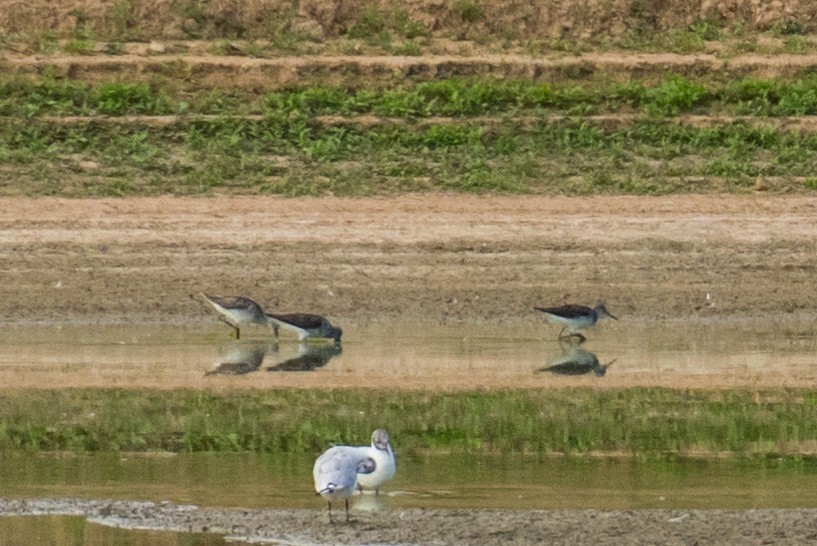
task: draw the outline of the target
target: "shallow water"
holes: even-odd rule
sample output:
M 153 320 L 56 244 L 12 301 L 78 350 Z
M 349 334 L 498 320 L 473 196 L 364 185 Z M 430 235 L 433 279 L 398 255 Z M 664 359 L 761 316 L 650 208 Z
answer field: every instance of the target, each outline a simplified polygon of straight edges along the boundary
M 355 386 L 403 389 L 444 389 L 585 386 L 606 387 L 653 386 L 721 388 L 738 387 L 817 387 L 817 342 L 812 322 L 707 322 L 624 323 L 606 322 L 588 334 L 591 340 L 580 346 L 556 342 L 557 329 L 539 322 L 524 322 L 510 326 L 400 324 L 347 326 L 342 348 L 320 343 L 303 347 L 290 337 L 273 344 L 264 329 L 246 329 L 242 341 L 230 340 L 228 329 L 209 323 L 196 326 L 59 326 L 7 327 L 0 335 L 0 385 L 4 388 L 123 387 L 249 388 Z M 366 495 L 353 499 L 353 509 L 430 508 L 580 509 L 817 507 L 817 464 L 807 461 L 699 461 L 673 462 L 496 456 L 455 456 L 409 457 L 399 457 L 399 473 L 380 496 Z M 312 490 L 310 455 L 286 459 L 254 454 L 45 454 L 0 452 L 0 496 L 10 498 L 58 497 L 163 501 L 194 505 L 260 508 L 324 508 Z M 77 518 L 28 518 L 22 523 L 0 518 L 0 536 L 9 536 L 56 533 L 72 543 L 72 533 L 81 533 L 93 543 L 219 544 L 220 537 L 201 538 L 170 533 L 157 537 L 138 531 L 123 535 Z
M 523 456 L 446 456 L 400 459 L 398 476 L 377 496 L 369 494 L 352 497 L 352 513 L 413 508 L 540 509 L 574 510 L 578 509 L 627 510 L 654 508 L 688 510 L 698 508 L 792 508 L 817 506 L 817 462 L 801 461 L 723 461 L 641 462 L 612 459 L 541 459 Z M 311 489 L 311 456 L 289 459 L 253 454 L 189 454 L 156 456 L 113 454 L 37 455 L 15 452 L 0 454 L 0 497 L 31 499 L 57 498 L 47 511 L 74 514 L 78 503 L 66 499 L 117 499 L 151 501 L 160 507 L 168 500 L 186 513 L 194 507 L 236 507 L 238 515 L 250 508 L 312 508 L 316 521 L 323 521 L 325 504 Z M 34 516 L 0 517 L 0 538 L 3 544 L 123 544 L 212 545 L 238 542 L 219 535 L 120 529 L 111 526 L 144 524 L 138 517 L 127 522 L 107 513 L 104 509 L 89 520 L 75 516 Z M 30 503 L 31 508 L 44 503 Z
M 169 546 L 218 546 L 227 544 L 223 537 L 211 534 L 195 533 L 163 532 L 143 530 L 123 529 L 91 522 L 81 516 L 18 516 L 14 517 L 0 517 L 0 538 L 4 545 L 97 545 L 102 546 L 115 545 L 119 546 L 134 545 Z
M 264 328 L 245 328 L 244 340 L 231 340 L 229 329 L 208 323 L 197 327 L 115 326 L 11 327 L 0 333 L 0 384 L 7 388 L 84 386 L 95 387 L 219 388 L 326 387 L 380 387 L 414 389 L 466 389 L 590 385 L 602 387 L 652 386 L 689 387 L 809 387 L 817 385 L 817 335 L 812 321 L 770 322 L 764 321 L 631 323 L 605 322 L 587 335 L 592 339 L 581 345 L 557 342 L 558 329 L 544 323 L 526 322 L 509 326 L 400 324 L 348 326 L 341 348 L 324 343 L 300 344 L 290 337 L 274 343 Z
M 572 509 L 705 508 L 774 508 L 817 507 L 817 462 L 805 461 L 720 461 L 642 462 L 614 459 L 539 458 L 526 456 L 438 455 L 427 457 L 399 457 L 397 475 L 378 496 L 367 494 L 352 499 L 355 509 L 410 508 Z M 0 496 L 10 498 L 68 497 L 90 499 L 120 499 L 239 508 L 322 508 L 323 503 L 312 490 L 312 456 L 286 457 L 252 454 L 93 454 L 61 455 L 0 452 Z

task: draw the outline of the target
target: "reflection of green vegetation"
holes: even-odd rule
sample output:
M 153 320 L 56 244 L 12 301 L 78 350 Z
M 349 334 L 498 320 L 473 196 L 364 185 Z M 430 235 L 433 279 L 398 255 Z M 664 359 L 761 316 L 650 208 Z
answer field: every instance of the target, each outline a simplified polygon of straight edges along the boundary
M 376 427 L 386 427 L 400 442 L 402 452 L 517 452 L 585 454 L 599 452 L 651 457 L 723 452 L 749 456 L 803 456 L 817 440 L 817 396 L 812 392 L 778 391 L 757 394 L 748 391 L 692 392 L 662 389 L 598 390 L 593 389 L 565 389 L 561 390 L 440 393 L 302 390 L 248 391 L 221 395 L 190 391 L 81 390 L 8 392 L 0 394 L 0 449 L 107 451 L 246 451 L 280 453 L 317 452 L 330 443 L 365 437 Z

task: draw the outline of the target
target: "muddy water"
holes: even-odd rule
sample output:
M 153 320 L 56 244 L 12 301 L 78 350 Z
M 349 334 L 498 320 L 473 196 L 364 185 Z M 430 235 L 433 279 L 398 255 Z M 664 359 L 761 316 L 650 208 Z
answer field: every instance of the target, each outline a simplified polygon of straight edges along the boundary
M 281 387 L 365 386 L 416 389 L 446 389 L 571 386 L 620 387 L 643 385 L 683 387 L 817 387 L 817 344 L 811 322 L 727 322 L 603 323 L 582 346 L 556 342 L 557 330 L 539 322 L 522 322 L 509 326 L 400 324 L 347 326 L 342 348 L 323 343 L 302 346 L 289 337 L 274 344 L 263 329 L 246 329 L 242 341 L 231 341 L 228 329 L 209 324 L 170 327 L 140 326 L 13 326 L 0 333 L 0 384 L 3 388 L 116 387 L 268 388 Z M 733 461 L 683 462 L 679 463 L 471 456 L 403 457 L 399 461 L 399 474 L 380 496 L 365 495 L 353 499 L 353 510 L 429 508 L 584 509 L 817 507 L 817 463 L 772 460 L 761 466 Z M 128 499 L 193 505 L 257 508 L 323 508 L 311 489 L 311 456 L 285 459 L 254 454 L 54 454 L 0 453 L 0 498 L 32 498 Z M 34 535 L 39 543 L 222 544 L 222 537 L 114 529 L 75 516 L 0 518 L 0 537 L 25 540 Z
M 383 387 L 413 389 L 449 389 L 535 387 L 590 385 L 601 387 L 653 386 L 725 388 L 734 387 L 817 387 L 817 336 L 812 322 L 763 322 L 759 321 L 630 323 L 607 321 L 588 334 L 590 340 L 581 345 L 557 342 L 558 329 L 541 322 L 528 321 L 510 325 L 448 325 L 426 324 L 346 325 L 342 347 L 316 343 L 303 346 L 290 337 L 274 344 L 265 328 L 245 328 L 242 341 L 231 340 L 230 329 L 209 323 L 183 327 L 67 326 L 9 327 L 0 334 L 0 385 L 6 388 L 41 388 L 71 386 L 108 387 L 206 388 L 341 387 Z
M 0 538 L 4 544 L 224 544 L 226 539 L 217 533 L 231 533 L 228 544 L 252 529 L 261 530 L 277 516 L 271 510 L 247 519 L 254 508 L 306 507 L 297 534 L 302 535 L 310 524 L 325 530 L 324 502 L 311 491 L 311 456 L 289 460 L 252 454 L 147 456 L 105 454 L 62 456 L 0 453 L 0 497 L 31 500 L 3 502 L 8 514 L 29 514 L 24 516 L 0 518 Z M 526 525 L 512 514 L 519 513 L 541 518 L 544 512 L 523 510 L 553 509 L 556 514 L 572 513 L 571 528 L 598 514 L 617 514 L 614 518 L 644 517 L 638 508 L 656 508 L 672 521 L 682 521 L 693 508 L 785 508 L 817 506 L 817 462 L 767 461 L 765 465 L 735 461 L 693 461 L 674 463 L 603 460 L 540 459 L 518 456 L 448 456 L 400 459 L 398 475 L 379 496 L 369 494 L 352 498 L 353 520 L 386 517 L 372 528 L 379 529 L 417 508 L 428 514 L 436 508 L 452 508 L 461 517 L 467 508 L 492 509 L 482 532 L 488 535 L 498 519 L 515 517 L 513 526 Z M 280 541 L 275 538 L 294 533 L 275 531 L 269 539 L 274 544 L 314 543 L 318 540 Z M 207 507 L 227 507 L 227 512 L 215 519 L 206 515 Z M 329 539 L 322 542 L 390 542 L 382 539 Z M 185 530 L 208 531 L 205 535 L 181 532 Z M 449 543 L 466 543 L 465 539 L 450 538 Z M 426 524 L 441 525 L 440 516 Z M 647 533 L 654 542 L 657 536 L 654 530 Z M 467 516 L 478 520 L 480 510 Z M 169 528 L 178 532 L 157 532 Z M 405 532 L 399 542 L 406 543 Z
M 88 521 L 85 517 L 75 516 L 19 516 L 17 517 L 0 517 L 0 537 L 5 545 L 31 545 L 35 544 L 48 545 L 80 545 L 93 546 L 122 545 L 183 546 L 214 546 L 227 544 L 222 536 L 200 533 L 163 532 L 144 530 L 122 529 Z M 230 544 L 237 544 L 231 540 Z
M 379 496 L 366 494 L 352 500 L 356 510 L 395 508 L 571 509 L 708 508 L 776 508 L 817 507 L 817 462 L 770 461 L 764 465 L 727 461 L 646 462 L 528 457 L 523 456 L 437 455 L 429 457 L 399 459 L 399 473 Z M 313 494 L 311 479 L 312 456 L 288 459 L 254 454 L 187 454 L 156 456 L 111 454 L 85 454 L 66 456 L 0 453 L 0 498 L 67 498 L 135 500 L 203 506 L 246 508 L 320 508 L 323 502 Z

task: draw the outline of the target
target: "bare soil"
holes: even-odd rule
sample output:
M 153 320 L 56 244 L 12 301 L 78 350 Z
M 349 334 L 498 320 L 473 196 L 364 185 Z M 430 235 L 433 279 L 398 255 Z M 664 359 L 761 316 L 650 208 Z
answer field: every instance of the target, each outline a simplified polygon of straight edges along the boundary
M 8 198 L 0 200 L 0 252 L 4 281 L 0 286 L 0 316 L 5 323 L 131 322 L 192 324 L 213 318 L 205 305 L 190 296 L 201 292 L 250 295 L 271 311 L 309 311 L 358 322 L 389 320 L 495 322 L 529 320 L 534 305 L 603 300 L 619 315 L 636 320 L 814 317 L 817 299 L 814 281 L 817 268 L 817 202 L 809 196 L 768 196 L 760 193 L 750 196 L 599 197 L 576 198 L 415 195 L 392 198 L 149 198 L 78 200 L 51 198 Z
M 34 77 L 47 73 L 55 77 L 94 83 L 122 80 L 127 81 L 164 82 L 186 90 L 237 89 L 260 92 L 295 86 L 323 85 L 352 86 L 398 85 L 411 81 L 425 81 L 448 78 L 477 78 L 484 77 L 520 79 L 544 82 L 563 81 L 579 81 L 597 78 L 617 81 L 662 79 L 669 73 L 691 77 L 708 74 L 723 78 L 755 77 L 760 78 L 794 78 L 812 72 L 817 64 L 817 54 L 741 55 L 725 60 L 713 54 L 637 53 L 606 52 L 602 53 L 532 55 L 520 52 L 448 51 L 448 44 L 438 53 L 415 56 L 397 56 L 374 53 L 350 55 L 339 53 L 262 58 L 215 55 L 187 42 L 181 42 L 184 52 L 152 54 L 142 46 L 131 53 L 120 55 L 96 54 L 84 55 L 59 52 L 33 55 L 7 52 L 0 57 L 0 66 L 7 75 Z

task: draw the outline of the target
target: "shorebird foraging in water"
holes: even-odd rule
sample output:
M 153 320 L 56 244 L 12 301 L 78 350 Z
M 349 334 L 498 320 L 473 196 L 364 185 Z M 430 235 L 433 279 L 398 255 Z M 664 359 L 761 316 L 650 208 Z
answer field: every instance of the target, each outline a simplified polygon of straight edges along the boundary
M 336 344 L 340 342 L 342 334 L 342 329 L 334 326 L 324 317 L 319 315 L 300 313 L 292 314 L 266 314 L 268 319 L 273 325 L 273 329 L 277 339 L 280 327 L 297 333 L 300 342 L 310 338 L 322 338 L 333 339 Z
M 220 314 L 219 319 L 233 328 L 235 332 L 235 338 L 240 340 L 240 326 L 244 324 L 270 324 L 270 321 L 259 304 L 250 298 L 238 296 L 219 297 L 202 293 L 202 295 L 209 304 Z
M 581 342 L 585 341 L 586 337 L 576 331 L 592 327 L 603 316 L 607 316 L 613 319 L 618 320 L 606 308 L 603 303 L 599 302 L 592 308 L 580 305 L 570 304 L 554 307 L 535 307 L 534 309 L 543 313 L 550 322 L 563 325 L 559 335 L 559 339 L 577 338 Z M 564 335 L 565 330 L 569 330 L 570 334 Z
M 345 503 L 346 521 L 349 522 L 349 498 L 356 491 L 358 476 L 373 472 L 375 468 L 375 461 L 361 453 L 360 448 L 348 446 L 334 446 L 322 454 L 316 461 L 313 468 L 313 477 L 316 492 L 328 501 L 329 523 L 334 523 L 332 516 L 332 502 L 343 499 Z
M 358 488 L 362 491 L 365 489 L 374 489 L 377 496 L 379 493 L 379 487 L 391 479 L 394 475 L 396 471 L 396 466 L 394 454 L 391 448 L 389 434 L 384 429 L 378 429 L 373 432 L 371 446 L 364 446 L 359 448 L 361 455 L 367 455 L 374 463 L 376 468 L 371 472 L 358 474 Z

